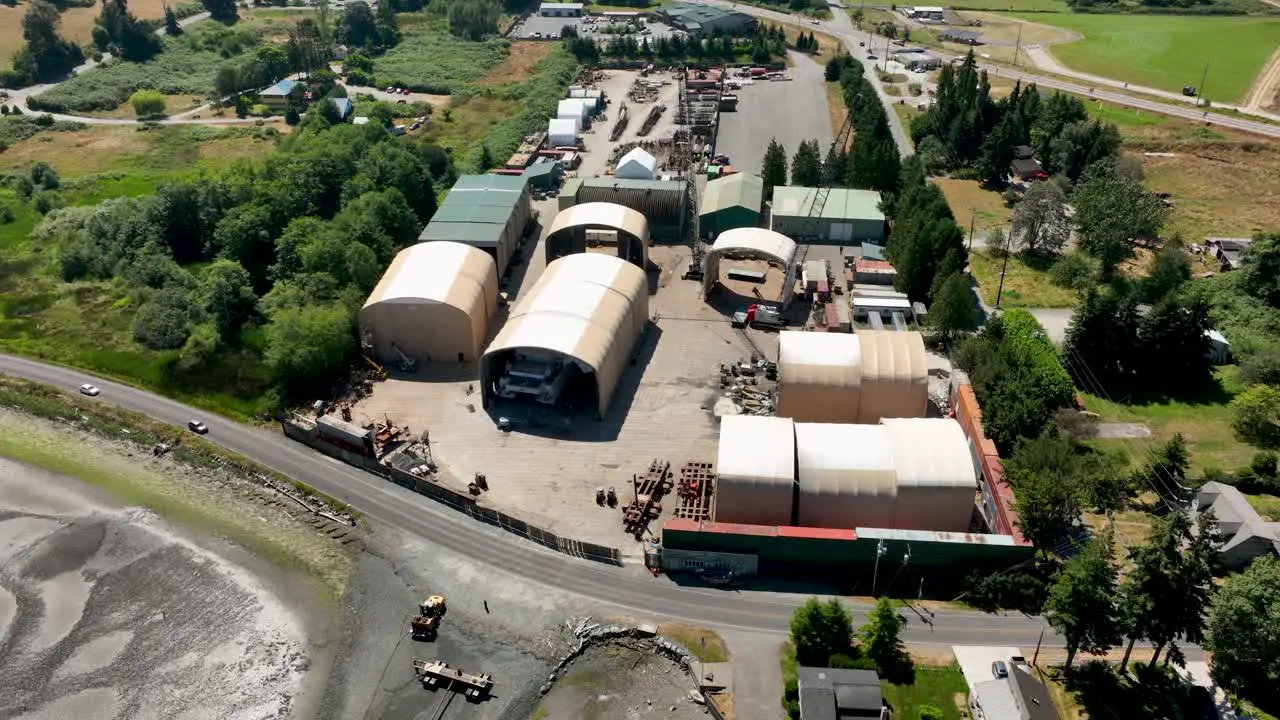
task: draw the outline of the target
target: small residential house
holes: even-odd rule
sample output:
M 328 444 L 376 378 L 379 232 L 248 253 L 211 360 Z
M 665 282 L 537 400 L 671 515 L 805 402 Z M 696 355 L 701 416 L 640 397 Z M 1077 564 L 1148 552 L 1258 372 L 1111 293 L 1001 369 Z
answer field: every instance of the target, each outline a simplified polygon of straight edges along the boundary
M 879 678 L 875 671 L 811 667 L 801 666 L 798 671 L 798 691 L 801 720 L 849 720 L 867 718 L 887 720 L 891 717 L 883 699 Z
M 1059 716 L 1053 704 L 1047 687 L 1021 667 L 1011 664 L 1007 677 L 983 681 L 971 685 L 970 702 L 974 717 L 986 720 L 1059 720 Z
M 354 106 L 350 99 L 346 98 L 331 98 L 338 111 L 340 120 L 345 122 L 351 115 L 354 110 Z
M 1247 238 L 1209 237 L 1205 239 L 1210 253 L 1218 261 L 1222 271 L 1226 271 L 1240 268 L 1244 256 L 1254 240 Z
M 1048 175 L 1039 161 L 1033 158 L 1016 158 L 1010 164 L 1010 174 L 1015 178 L 1023 182 L 1028 182 L 1048 179 Z
M 295 80 L 285 79 L 259 93 L 260 101 L 274 112 L 284 112 L 288 106 L 288 98 L 298 84 Z
M 619 179 L 653 180 L 657 169 L 657 161 L 655 157 L 640 147 L 636 147 L 622 157 L 618 162 L 614 175 Z
M 1280 523 L 1264 520 L 1235 487 L 1212 481 L 1204 484 L 1198 492 L 1194 509 L 1198 514 L 1210 509 L 1218 521 L 1224 542 L 1219 554 L 1219 560 L 1227 569 L 1242 569 L 1260 555 L 1280 555 Z

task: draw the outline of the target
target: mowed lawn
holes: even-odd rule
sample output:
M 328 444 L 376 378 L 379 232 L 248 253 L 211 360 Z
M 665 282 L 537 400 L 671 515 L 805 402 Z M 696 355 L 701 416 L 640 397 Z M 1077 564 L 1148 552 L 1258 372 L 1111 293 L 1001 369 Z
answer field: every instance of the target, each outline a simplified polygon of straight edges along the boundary
M 1177 92 L 1185 86 L 1199 86 L 1207 63 L 1209 69 L 1204 97 L 1221 102 L 1236 102 L 1244 97 L 1280 42 L 1280 18 L 1242 17 L 1133 15 L 1111 14 L 1101 15 L 1045 13 L 1018 16 L 1024 20 L 1072 30 L 1084 36 L 1082 40 L 1053 46 L 1050 51 L 1062 63 L 1075 70 L 1136 84 Z
M 894 718 L 918 718 L 921 706 L 931 705 L 942 711 L 942 717 L 946 720 L 959 720 L 966 716 L 961 714 L 959 707 L 967 705 L 967 684 L 958 666 L 953 663 L 947 667 L 916 665 L 913 685 L 896 685 L 882 680 L 883 696 L 893 708 Z

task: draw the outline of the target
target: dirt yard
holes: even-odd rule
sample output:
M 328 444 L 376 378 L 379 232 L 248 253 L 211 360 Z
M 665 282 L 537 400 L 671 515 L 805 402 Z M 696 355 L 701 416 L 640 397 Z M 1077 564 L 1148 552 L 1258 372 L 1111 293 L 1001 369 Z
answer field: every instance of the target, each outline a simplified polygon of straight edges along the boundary
M 542 720 L 599 720 L 657 718 L 665 720 L 691 720 L 704 717 L 704 709 L 688 700 L 688 693 L 693 687 L 693 681 L 685 672 L 668 660 L 622 646 L 609 644 L 592 647 L 570 665 L 536 709 L 533 717 Z
M 536 41 L 516 41 L 511 44 L 507 58 L 492 70 L 480 85 L 499 85 L 524 80 L 534 75 L 534 67 L 556 47 L 556 43 Z

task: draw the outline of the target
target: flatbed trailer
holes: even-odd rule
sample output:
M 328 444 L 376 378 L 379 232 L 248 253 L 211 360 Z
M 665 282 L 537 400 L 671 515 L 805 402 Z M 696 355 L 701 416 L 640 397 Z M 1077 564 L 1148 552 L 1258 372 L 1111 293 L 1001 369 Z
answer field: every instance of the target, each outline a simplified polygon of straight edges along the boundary
M 478 674 L 468 673 L 459 668 L 452 667 L 447 663 L 437 660 L 413 660 L 414 673 L 421 679 L 424 686 L 430 688 L 442 688 L 450 690 L 461 690 L 466 697 L 476 699 L 486 696 L 492 689 L 495 683 L 490 675 L 486 673 Z

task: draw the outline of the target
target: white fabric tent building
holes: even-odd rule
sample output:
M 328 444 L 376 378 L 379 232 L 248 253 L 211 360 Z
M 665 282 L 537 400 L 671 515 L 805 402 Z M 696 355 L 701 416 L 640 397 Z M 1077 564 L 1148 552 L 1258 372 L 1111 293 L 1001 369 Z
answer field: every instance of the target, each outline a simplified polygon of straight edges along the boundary
M 614 174 L 616 178 L 624 179 L 653 180 L 657 169 L 657 161 L 655 157 L 640 147 L 636 147 L 627 153 L 619 160 Z
M 548 144 L 552 147 L 576 147 L 578 140 L 578 122 L 571 118 L 557 118 L 549 120 L 548 131 Z
M 575 123 L 577 131 L 583 130 L 586 126 L 589 116 L 589 110 L 583 99 L 574 99 L 564 99 L 559 101 L 557 111 L 557 119 L 572 119 Z
M 763 416 L 728 415 L 721 418 L 720 438 L 716 468 L 717 475 L 716 486 L 717 520 L 762 525 L 792 525 L 792 509 L 794 504 L 796 447 L 793 422 L 789 419 Z
M 875 528 L 967 533 L 974 512 L 977 481 L 966 438 L 957 422 L 950 419 L 889 419 L 878 425 L 796 423 L 789 419 L 751 416 L 727 416 L 722 419 L 717 468 L 716 521 L 762 525 L 786 525 L 838 529 Z
M 784 276 L 780 301 L 783 306 L 789 303 L 793 294 L 797 270 L 796 261 L 797 246 L 794 240 L 777 232 L 761 228 L 745 227 L 728 230 L 720 234 L 704 257 L 703 264 L 704 275 L 703 286 L 704 295 L 708 296 L 720 278 L 719 271 L 722 256 L 746 256 L 765 260 L 782 269 Z
M 457 242 L 442 241 L 415 244 L 398 253 L 359 312 L 359 323 L 362 341 L 371 346 L 375 357 L 384 364 L 399 363 L 405 357 L 421 362 L 436 361 L 475 361 L 483 347 L 489 325 L 497 312 L 498 278 L 495 260 L 482 250 Z
M 549 264 L 536 283 L 513 308 L 508 320 L 484 353 L 481 364 L 482 401 L 487 408 L 495 401 L 503 376 L 522 363 L 576 368 L 577 377 L 588 385 L 599 416 L 603 418 L 633 350 L 648 321 L 648 281 L 644 271 L 633 264 L 607 255 L 591 253 L 568 255 Z

